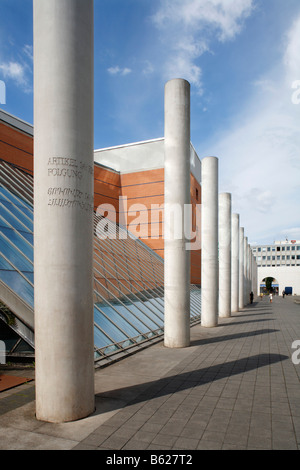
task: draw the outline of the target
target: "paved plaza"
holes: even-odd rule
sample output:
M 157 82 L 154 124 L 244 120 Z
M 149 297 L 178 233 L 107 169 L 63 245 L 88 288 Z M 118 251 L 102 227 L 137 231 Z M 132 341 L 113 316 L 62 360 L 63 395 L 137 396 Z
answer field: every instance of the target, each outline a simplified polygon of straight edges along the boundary
M 135 450 L 243 450 L 300 450 L 300 363 L 300 344 L 293 349 L 293 343 L 300 339 L 300 305 L 295 297 L 275 297 L 271 305 L 268 298 L 256 301 L 228 319 L 222 319 L 216 328 L 204 328 L 198 325 L 191 329 L 191 347 L 183 349 L 166 349 L 162 342 L 95 372 L 96 411 L 92 416 L 76 422 L 61 424 L 39 422 L 35 418 L 34 381 L 0 392 L 0 450 L 22 449 L 37 450 L 108 450 L 112 451 Z M 34 369 L 10 369 L 2 367 L 0 373 L 26 377 L 34 379 Z

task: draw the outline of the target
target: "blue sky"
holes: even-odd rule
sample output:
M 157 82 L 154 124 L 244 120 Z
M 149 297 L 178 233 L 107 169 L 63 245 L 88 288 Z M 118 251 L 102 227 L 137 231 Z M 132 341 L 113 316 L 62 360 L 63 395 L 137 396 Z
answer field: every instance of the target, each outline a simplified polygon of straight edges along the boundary
M 232 193 L 233 211 L 240 214 L 240 221 L 251 243 L 269 243 L 281 239 L 300 239 L 300 101 L 300 31 L 300 0 L 95 0 L 95 149 L 155 138 L 163 136 L 163 115 L 164 85 L 167 80 L 178 77 L 187 79 L 191 85 L 191 139 L 200 159 L 210 154 L 219 157 L 219 191 Z M 0 0 L 0 78 L 6 85 L 6 103 L 0 105 L 5 111 L 33 124 L 33 75 L 32 0 Z

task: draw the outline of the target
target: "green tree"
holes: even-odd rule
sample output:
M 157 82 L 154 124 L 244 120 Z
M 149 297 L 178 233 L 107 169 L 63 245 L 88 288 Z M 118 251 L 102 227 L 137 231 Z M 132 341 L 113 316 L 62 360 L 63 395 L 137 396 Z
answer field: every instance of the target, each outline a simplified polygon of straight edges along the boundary
M 269 293 L 272 289 L 272 283 L 274 279 L 275 278 L 269 277 L 268 276 L 265 280 L 266 288 Z

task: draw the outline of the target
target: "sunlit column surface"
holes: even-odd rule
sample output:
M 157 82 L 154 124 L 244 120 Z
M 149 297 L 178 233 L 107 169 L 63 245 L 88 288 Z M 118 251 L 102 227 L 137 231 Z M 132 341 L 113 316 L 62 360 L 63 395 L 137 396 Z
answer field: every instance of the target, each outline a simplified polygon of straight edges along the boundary
M 164 227 L 164 301 L 165 307 L 164 322 L 164 343 L 167 348 L 188 347 L 190 343 L 190 253 L 187 249 L 186 245 L 189 235 L 185 230 L 184 218 L 185 212 L 185 205 L 191 204 L 190 197 L 190 84 L 184 79 L 174 79 L 165 84 L 165 169 L 164 182 L 165 186 Z
M 219 317 L 230 317 L 231 313 L 231 216 L 232 218 L 231 209 L 231 193 L 221 193 L 219 196 Z
M 240 227 L 239 232 L 239 309 L 243 309 L 244 305 L 244 227 Z
M 201 255 L 201 325 L 204 327 L 215 327 L 218 323 L 218 283 L 219 279 L 218 252 L 218 159 L 215 157 L 206 157 L 201 160 L 202 190 L 202 195 L 201 238 L 201 244 L 202 248 Z
M 248 294 L 247 275 L 248 257 L 248 252 L 247 248 L 248 244 L 248 237 L 246 236 L 244 236 L 244 306 L 245 306 L 249 303 Z
M 239 214 L 232 214 L 232 254 L 231 277 L 232 275 L 231 284 L 231 311 L 236 313 L 239 309 Z
M 84 418 L 94 411 L 93 307 L 93 0 L 34 0 L 34 164 L 34 240 L 36 386 L 36 419 L 57 423 Z

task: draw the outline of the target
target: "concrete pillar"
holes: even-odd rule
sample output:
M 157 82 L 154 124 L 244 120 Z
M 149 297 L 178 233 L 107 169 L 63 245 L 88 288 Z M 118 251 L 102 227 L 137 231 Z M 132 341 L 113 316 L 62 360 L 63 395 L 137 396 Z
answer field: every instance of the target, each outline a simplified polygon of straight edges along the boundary
M 36 417 L 40 420 L 57 423 L 76 420 L 85 417 L 94 411 L 93 293 L 93 64 L 93 0 L 34 0 L 34 165 L 34 240 L 35 322 L 36 382 Z
M 189 237 L 185 230 L 184 215 L 189 212 L 184 210 L 186 205 L 191 203 L 190 198 L 190 84 L 182 79 L 174 79 L 166 83 L 165 88 L 165 139 L 164 143 L 165 153 L 165 182 L 164 231 L 164 294 L 165 311 L 164 320 L 164 343 L 166 347 L 175 348 L 187 347 L 190 343 L 190 253 L 187 249 L 186 244 Z M 177 222 L 173 217 L 177 215 L 179 210 L 179 218 Z
M 225 318 L 231 316 L 231 216 L 232 218 L 231 209 L 231 193 L 221 193 L 219 196 L 219 316 Z
M 244 228 L 240 226 L 239 233 L 239 309 L 243 309 L 244 305 Z
M 244 236 L 244 306 L 246 306 L 249 302 L 247 291 L 248 291 L 247 282 L 247 253 L 248 237 Z
M 218 279 L 219 275 L 218 256 L 218 159 L 215 157 L 204 157 L 201 162 L 202 186 L 202 198 L 201 237 L 201 243 L 202 247 L 201 256 L 201 325 L 204 327 L 215 327 L 218 323 Z
M 251 282 L 251 252 L 249 243 L 248 242 L 247 249 L 247 283 L 248 289 L 247 293 L 248 299 L 248 303 L 250 303 Z
M 239 309 L 239 214 L 232 214 L 232 256 L 231 275 L 232 279 L 231 280 L 231 311 L 236 313 Z
M 253 258 L 251 246 L 249 244 L 249 255 L 250 259 L 249 272 L 249 288 L 250 292 L 253 291 Z

